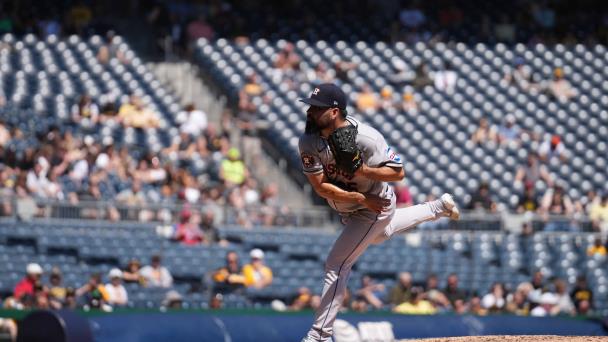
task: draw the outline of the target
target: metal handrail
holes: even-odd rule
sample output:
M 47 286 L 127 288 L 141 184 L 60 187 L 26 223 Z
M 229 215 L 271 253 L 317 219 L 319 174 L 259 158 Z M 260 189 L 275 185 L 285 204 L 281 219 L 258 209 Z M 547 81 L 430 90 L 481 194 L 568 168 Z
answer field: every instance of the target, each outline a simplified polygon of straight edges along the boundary
M 160 203 L 149 202 L 143 205 L 130 205 L 114 201 L 80 201 L 76 204 L 57 200 L 12 197 L 0 197 L 0 203 L 9 203 L 13 209 L 10 215 L 0 212 L 0 217 L 10 217 L 21 220 L 36 219 L 95 220 L 116 220 L 111 214 L 117 214 L 120 221 L 150 222 L 166 224 L 178 222 L 182 210 L 187 209 L 194 213 L 204 214 L 209 211 L 215 216 L 215 223 L 223 225 L 282 226 L 331 228 L 339 226 L 339 216 L 326 206 L 319 206 L 295 208 L 284 206 L 268 206 L 260 205 L 235 208 L 228 205 L 206 204 L 191 204 L 178 202 Z M 513 226 L 528 222 L 537 230 L 547 223 L 565 223 L 574 222 L 585 230 L 590 230 L 590 220 L 586 215 L 577 214 L 568 216 L 560 215 L 544 215 L 529 212 L 524 214 L 508 213 L 509 212 L 492 213 L 477 211 L 463 211 L 459 222 L 438 221 L 433 225 L 439 229 L 478 230 L 517 230 Z
M 33 219 L 47 219 L 110 220 L 149 222 L 169 224 L 177 222 L 182 211 L 187 209 L 192 213 L 204 214 L 210 211 L 214 216 L 214 222 L 220 224 L 248 224 L 253 226 L 266 225 L 325 227 L 338 221 L 327 207 L 316 207 L 296 208 L 284 206 L 267 206 L 263 205 L 249 206 L 240 209 L 227 205 L 220 206 L 215 204 L 193 204 L 176 202 L 162 203 L 149 202 L 142 205 L 129 205 L 124 203 L 112 201 L 80 201 L 74 204 L 67 201 L 54 200 L 35 198 L 19 198 L 12 196 L 10 197 L 0 197 L 0 203 L 10 202 L 13 211 L 8 215 L 0 212 L 0 216 L 10 216 L 16 219 L 28 220 Z

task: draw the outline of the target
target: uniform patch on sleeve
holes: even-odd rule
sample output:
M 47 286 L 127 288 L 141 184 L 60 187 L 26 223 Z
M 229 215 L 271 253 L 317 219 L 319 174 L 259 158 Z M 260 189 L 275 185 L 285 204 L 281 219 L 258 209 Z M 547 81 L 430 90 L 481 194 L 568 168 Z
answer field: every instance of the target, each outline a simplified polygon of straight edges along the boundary
M 314 157 L 311 155 L 306 153 L 302 153 L 301 156 L 302 164 L 304 168 L 312 168 L 314 164 Z
M 389 160 L 397 163 L 401 163 L 401 159 L 399 155 L 392 150 L 391 147 L 388 147 L 386 151 Z

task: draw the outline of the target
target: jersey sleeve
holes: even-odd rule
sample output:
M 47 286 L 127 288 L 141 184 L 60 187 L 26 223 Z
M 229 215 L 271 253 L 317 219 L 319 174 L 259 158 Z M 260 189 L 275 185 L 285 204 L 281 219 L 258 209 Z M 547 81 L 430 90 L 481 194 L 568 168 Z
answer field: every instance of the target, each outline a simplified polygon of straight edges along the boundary
M 303 136 L 299 141 L 299 149 L 302 169 L 304 173 L 313 174 L 319 173 L 323 171 L 323 167 L 318 153 L 315 148 L 311 139 L 307 136 Z
M 365 156 L 367 153 L 367 164 L 374 167 L 387 166 L 399 168 L 403 166 L 402 160 L 398 153 L 389 146 L 384 138 L 379 134 L 373 139 L 368 138 L 360 140 L 360 143 Z
M 401 167 L 403 167 L 403 163 L 401 158 L 397 152 L 393 150 L 394 149 L 385 142 L 385 146 L 381 152 L 383 151 L 385 159 L 385 161 L 381 163 L 382 166 Z

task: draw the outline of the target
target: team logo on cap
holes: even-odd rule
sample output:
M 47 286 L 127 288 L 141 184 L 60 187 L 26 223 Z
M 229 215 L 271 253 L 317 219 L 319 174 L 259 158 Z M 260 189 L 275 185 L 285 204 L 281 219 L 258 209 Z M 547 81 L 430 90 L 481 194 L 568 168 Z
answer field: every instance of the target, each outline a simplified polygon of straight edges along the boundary
M 319 88 L 315 88 L 312 93 L 312 95 L 317 95 L 320 91 L 320 89 Z

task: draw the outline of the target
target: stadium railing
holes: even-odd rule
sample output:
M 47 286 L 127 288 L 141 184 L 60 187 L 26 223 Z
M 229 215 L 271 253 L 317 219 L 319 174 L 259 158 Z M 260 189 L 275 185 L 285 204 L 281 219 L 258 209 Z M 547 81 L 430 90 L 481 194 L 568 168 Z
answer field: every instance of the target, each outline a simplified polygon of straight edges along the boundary
M 184 203 L 148 203 L 144 205 L 128 205 L 123 203 L 102 201 L 80 201 L 74 204 L 64 201 L 28 198 L 19 198 L 14 197 L 0 197 L 0 203 L 9 203 L 12 210 L 8 213 L 1 212 L 0 216 L 10 216 L 17 219 L 28 220 L 33 218 L 38 219 L 93 220 L 112 220 L 111 212 L 117 213 L 119 221 L 157 222 L 167 224 L 179 222 L 181 213 L 185 210 L 203 214 L 210 212 L 214 215 L 214 223 L 222 225 L 280 226 L 313 227 L 325 227 L 336 222 L 330 211 L 323 207 L 317 207 L 297 208 L 281 206 L 249 206 L 241 209 L 226 205 L 196 205 Z
M 113 218 L 121 221 L 154 222 L 164 224 L 177 223 L 183 210 L 204 214 L 211 211 L 214 216 L 214 223 L 220 225 L 313 227 L 326 229 L 339 227 L 339 218 L 334 212 L 323 206 L 296 208 L 284 206 L 249 206 L 241 209 L 226 205 L 197 205 L 182 203 L 148 203 L 144 205 L 128 205 L 123 203 L 103 201 L 80 201 L 75 204 L 64 201 L 28 198 L 0 197 L 0 204 L 9 202 L 12 210 L 8 213 L 0 211 L 0 216 L 9 217 L 22 220 L 37 219 L 92 220 L 112 220 L 111 211 L 119 216 Z M 594 232 L 591 222 L 587 216 L 578 214 L 569 216 L 559 215 L 541 215 L 534 213 L 519 214 L 506 212 L 494 213 L 475 211 L 463 211 L 459 221 L 450 221 L 446 219 L 421 224 L 420 229 L 429 230 L 513 231 L 521 233 L 524 222 L 529 224 L 532 231 L 557 231 Z

